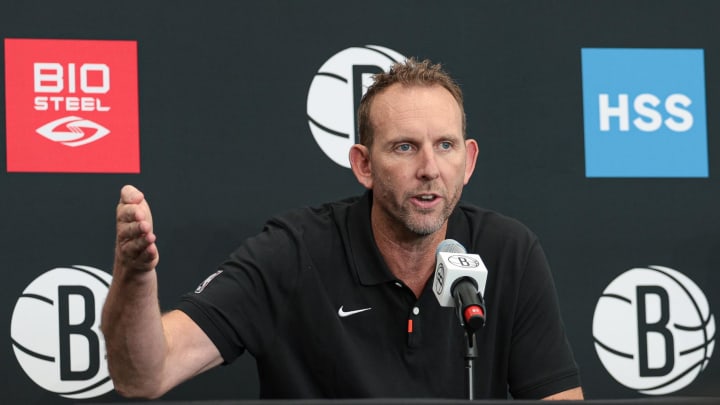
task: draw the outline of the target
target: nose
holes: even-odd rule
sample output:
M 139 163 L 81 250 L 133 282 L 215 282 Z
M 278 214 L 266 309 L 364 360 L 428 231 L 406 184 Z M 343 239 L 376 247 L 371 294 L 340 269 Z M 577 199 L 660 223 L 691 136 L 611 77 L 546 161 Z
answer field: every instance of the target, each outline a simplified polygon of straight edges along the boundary
M 419 163 L 417 174 L 418 178 L 425 180 L 433 180 L 439 177 L 439 169 L 437 159 L 435 152 L 431 147 L 427 147 L 422 150 L 418 155 Z

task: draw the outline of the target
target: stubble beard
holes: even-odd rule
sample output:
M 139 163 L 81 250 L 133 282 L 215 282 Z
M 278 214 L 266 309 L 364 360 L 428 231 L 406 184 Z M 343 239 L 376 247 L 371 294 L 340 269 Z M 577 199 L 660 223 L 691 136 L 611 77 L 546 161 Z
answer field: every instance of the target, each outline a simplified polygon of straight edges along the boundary
M 444 201 L 439 213 L 435 210 L 423 210 L 412 206 L 406 207 L 401 207 L 399 214 L 399 219 L 409 231 L 419 236 L 427 236 L 439 231 L 449 216 L 451 209 L 448 204 Z
M 400 202 L 394 202 L 395 209 L 388 212 L 393 219 L 398 223 L 403 225 L 408 231 L 417 236 L 428 236 L 440 230 L 444 225 L 454 209 L 460 197 L 461 188 L 454 190 L 456 192 L 451 196 L 446 196 L 443 202 L 439 212 L 435 209 L 425 210 L 417 208 L 409 203 L 412 196 L 419 193 L 407 193 Z M 390 201 L 395 201 L 392 198 L 392 192 L 388 191 L 385 194 L 390 197 Z M 446 199 L 451 197 L 451 200 Z

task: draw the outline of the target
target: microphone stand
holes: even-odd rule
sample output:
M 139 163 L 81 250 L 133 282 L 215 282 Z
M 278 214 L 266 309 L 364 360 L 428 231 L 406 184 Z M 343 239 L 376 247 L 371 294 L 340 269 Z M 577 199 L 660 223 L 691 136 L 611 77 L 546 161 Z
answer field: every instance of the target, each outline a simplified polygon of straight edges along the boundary
M 468 398 L 470 400 L 475 400 L 475 376 L 474 363 L 478 356 L 476 334 L 471 331 L 466 330 L 465 334 L 466 340 L 465 362 L 466 376 L 466 383 Z
M 474 285 L 468 282 L 460 282 L 453 286 L 453 296 L 455 300 L 457 314 L 465 331 L 466 343 L 465 357 L 466 381 L 467 392 L 469 400 L 475 400 L 475 374 L 474 365 L 475 361 L 478 357 L 477 341 L 475 332 L 485 326 L 485 306 L 483 298 Z

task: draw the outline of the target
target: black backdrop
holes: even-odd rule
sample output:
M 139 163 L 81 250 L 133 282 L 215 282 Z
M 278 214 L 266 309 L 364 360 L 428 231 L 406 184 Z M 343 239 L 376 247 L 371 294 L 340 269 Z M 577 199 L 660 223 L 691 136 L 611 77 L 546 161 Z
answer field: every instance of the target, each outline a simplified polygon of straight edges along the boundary
M 349 170 L 332 162 L 317 146 L 308 127 L 306 105 L 309 87 L 320 66 L 334 54 L 349 47 L 373 44 L 443 63 L 464 88 L 469 135 L 477 139 L 481 149 L 476 172 L 463 198 L 521 219 L 540 235 L 553 269 L 568 333 L 582 371 L 587 398 L 630 398 L 642 396 L 613 380 L 597 357 L 592 336 L 593 311 L 605 287 L 618 275 L 633 267 L 659 264 L 682 271 L 703 289 L 712 309 L 720 305 L 718 179 L 718 83 L 720 39 L 717 23 L 720 7 L 716 1 L 452 1 L 228 1 L 5 1 L 0 4 L 0 35 L 4 38 L 112 39 L 137 41 L 141 174 L 0 173 L 0 266 L 5 286 L 0 303 L 0 317 L 8 331 L 17 299 L 32 280 L 53 268 L 81 264 L 111 271 L 114 237 L 114 209 L 121 186 L 130 182 L 143 190 L 152 205 L 161 258 L 159 269 L 161 307 L 170 309 L 179 295 L 195 288 L 238 243 L 260 229 L 265 219 L 280 211 L 362 192 Z M 580 48 L 704 48 L 710 178 L 660 179 L 589 179 L 585 176 Z M 169 392 L 164 399 L 255 398 L 258 392 L 253 360 L 247 355 L 235 364 L 212 371 Z M 1 334 L 2 390 L 10 402 L 45 403 L 68 401 L 35 385 L 18 364 L 8 332 Z M 720 396 L 718 362 L 711 359 L 707 369 L 677 395 Z M 118 401 L 118 395 L 109 393 L 93 400 Z M 5 157 L 5 142 L 0 142 L 0 164 Z

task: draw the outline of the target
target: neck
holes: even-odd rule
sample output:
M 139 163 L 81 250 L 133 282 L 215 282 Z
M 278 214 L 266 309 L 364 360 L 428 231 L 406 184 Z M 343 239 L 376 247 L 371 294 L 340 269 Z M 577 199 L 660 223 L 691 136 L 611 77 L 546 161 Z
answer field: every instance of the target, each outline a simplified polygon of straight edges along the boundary
M 390 271 L 414 292 L 415 296 L 419 297 L 427 282 L 434 272 L 436 259 L 435 252 L 438 245 L 444 238 L 447 230 L 447 222 L 437 231 L 429 235 L 417 235 L 403 228 L 382 226 L 380 222 L 372 218 L 371 222 L 375 241 Z

